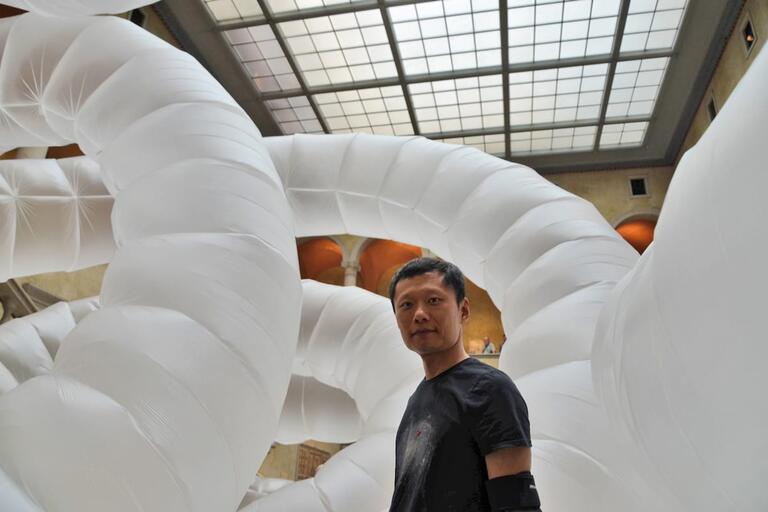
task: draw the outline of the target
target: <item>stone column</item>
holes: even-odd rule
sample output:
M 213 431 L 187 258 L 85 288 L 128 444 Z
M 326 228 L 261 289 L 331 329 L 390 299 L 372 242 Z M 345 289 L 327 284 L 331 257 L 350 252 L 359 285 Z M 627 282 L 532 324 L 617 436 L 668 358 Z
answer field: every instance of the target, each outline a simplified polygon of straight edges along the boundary
M 342 262 L 342 266 L 344 269 L 344 286 L 356 286 L 357 282 L 357 275 L 360 269 L 359 261 L 348 261 Z
M 19 159 L 45 159 L 49 147 L 21 147 L 17 149 L 16 158 Z

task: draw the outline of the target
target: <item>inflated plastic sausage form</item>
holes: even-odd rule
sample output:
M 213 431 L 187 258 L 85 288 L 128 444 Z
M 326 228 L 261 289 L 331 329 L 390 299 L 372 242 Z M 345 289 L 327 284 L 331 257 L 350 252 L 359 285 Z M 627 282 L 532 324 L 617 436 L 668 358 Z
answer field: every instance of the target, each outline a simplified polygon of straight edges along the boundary
M 12 277 L 35 274 L 58 270 L 69 271 L 107 262 L 111 259 L 115 249 L 110 217 L 114 201 L 102 182 L 100 168 L 96 162 L 85 156 L 58 160 L 0 160 L 0 263 L 0 282 Z
M 546 510 L 569 512 L 671 510 L 759 512 L 768 509 L 768 443 L 763 432 L 768 421 L 763 315 L 768 245 L 763 241 L 766 144 L 768 54 L 763 50 L 699 144 L 682 159 L 669 190 L 653 244 L 640 259 L 589 203 L 547 182 L 532 170 L 474 150 L 422 139 L 355 135 L 262 138 L 248 116 L 195 60 L 124 20 L 106 17 L 59 18 L 30 14 L 0 20 L 0 149 L 77 142 L 89 157 L 77 163 L 36 161 L 0 164 L 0 271 L 3 279 L 27 273 L 70 269 L 111 259 L 101 294 L 102 309 L 88 314 L 73 328 L 75 309 L 57 308 L 0 326 L 0 509 L 24 512 L 163 512 L 260 511 L 377 512 L 386 508 L 392 484 L 394 430 L 408 396 L 420 377 L 419 359 L 402 348 L 388 301 L 360 290 L 299 283 L 295 237 L 345 233 L 398 240 L 428 248 L 459 265 L 499 306 L 508 338 L 499 360 L 529 401 L 534 441 L 534 470 Z M 295 442 L 309 438 L 355 443 L 332 458 L 314 478 L 295 483 L 254 484 L 256 472 L 273 439 Z M 12 4 L 49 15 L 129 10 L 140 2 L 128 0 L 26 0 Z M 116 249 L 109 240 L 110 196 L 115 196 L 111 222 Z
M 636 268 L 619 284 L 603 314 L 595 346 L 593 368 L 596 388 L 610 414 L 652 462 L 655 473 L 669 486 L 687 510 L 708 511 L 731 510 L 768 510 L 768 495 L 763 484 L 768 477 L 768 440 L 764 434 L 768 419 L 768 401 L 764 398 L 768 377 L 764 363 L 768 358 L 765 330 L 768 250 L 765 222 L 765 192 L 768 188 L 766 126 L 768 103 L 764 90 L 768 79 L 768 52 L 762 50 L 696 146 L 686 153 L 675 171 L 655 233 L 655 242 L 643 255 Z
M 28 14 L 0 21 L 0 105 L 4 119 L 0 139 L 22 147 L 77 142 L 101 167 L 105 184 L 116 197 L 113 229 L 118 248 L 105 277 L 101 297 L 102 309 L 84 319 L 60 348 L 51 372 L 26 381 L 0 398 L 0 481 L 26 496 L 0 508 L 17 511 L 26 502 L 48 511 L 221 511 L 237 509 L 273 439 L 287 388 L 299 326 L 301 293 L 290 210 L 270 159 L 260 142 L 260 134 L 246 114 L 195 60 L 125 20 L 110 17 L 56 18 Z M 40 255 L 48 271 L 72 268 L 72 250 L 58 260 Z M 32 227 L 43 234 L 60 229 L 57 225 Z M 39 374 L 49 364 L 40 351 Z M 151 190 L 137 202 L 135 190 Z M 4 256 L 2 268 L 13 270 Z

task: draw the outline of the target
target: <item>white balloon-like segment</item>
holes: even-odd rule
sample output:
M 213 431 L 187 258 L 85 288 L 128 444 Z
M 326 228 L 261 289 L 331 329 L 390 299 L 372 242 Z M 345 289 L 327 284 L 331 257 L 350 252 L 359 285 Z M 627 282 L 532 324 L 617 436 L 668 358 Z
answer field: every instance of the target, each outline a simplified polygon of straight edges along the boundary
M 4 281 L 11 277 L 35 274 L 57 270 L 75 270 L 110 261 L 115 249 L 110 218 L 114 200 L 102 183 L 99 166 L 91 159 L 80 157 L 60 160 L 0 160 L 0 280 Z
M 394 433 L 407 398 L 421 377 L 420 360 L 401 345 L 388 300 L 354 289 L 299 282 L 295 237 L 344 233 L 398 240 L 424 247 L 458 264 L 499 305 L 508 339 L 500 359 L 500 367 L 515 378 L 530 405 L 536 475 L 545 509 L 581 512 L 627 510 L 764 511 L 768 506 L 768 444 L 762 432 L 768 422 L 761 317 L 768 251 L 760 238 L 767 148 L 762 136 L 768 105 L 762 90 L 768 78 L 768 54 L 762 51 L 698 145 L 678 165 L 652 245 L 640 259 L 589 203 L 547 182 L 532 170 L 474 150 L 422 139 L 357 135 L 262 138 L 248 116 L 194 59 L 123 20 L 106 17 L 59 18 L 30 14 L 0 20 L 0 150 L 78 142 L 88 159 L 0 163 L 0 267 L 3 277 L 76 268 L 110 260 L 97 312 L 91 302 L 57 307 L 0 326 L 0 509 L 27 511 L 286 511 L 376 512 L 386 509 L 392 489 Z M 254 479 L 271 441 L 299 442 L 311 438 L 352 444 L 325 464 L 314 478 L 291 484 Z M 96 0 L 27 1 L 13 4 L 48 15 L 92 13 Z M 102 13 L 141 2 L 98 2 Z
M 298 336 L 301 298 L 292 221 L 277 175 L 252 121 L 196 61 L 125 20 L 106 17 L 52 18 L 27 14 L 0 21 L 0 109 L 9 121 L 2 124 L 14 146 L 51 145 L 76 142 L 100 165 L 103 181 L 111 192 L 126 191 L 126 201 L 117 196 L 114 211 L 114 236 L 118 246 L 104 280 L 101 297 L 103 309 L 87 316 L 60 347 L 53 365 L 48 350 L 17 349 L 11 337 L 3 342 L 3 362 L 16 381 L 35 376 L 0 397 L 0 462 L 5 478 L 41 509 L 63 511 L 188 511 L 235 510 L 249 487 L 276 431 Z M 172 213 L 147 223 L 146 205 L 131 201 L 131 186 L 158 179 L 152 194 L 175 205 Z M 190 175 L 208 171 L 219 187 L 206 186 L 195 198 L 180 199 L 179 167 Z M 200 204 L 227 203 L 236 189 L 249 196 L 229 214 L 199 216 Z M 33 271 L 67 270 L 78 260 L 66 254 L 56 259 L 39 255 Z M 62 224 L 51 214 L 38 227 L 41 238 Z M 71 247 L 92 243 L 88 238 L 67 241 Z M 18 275 L 7 259 L 2 265 Z M 24 178 L 34 184 L 35 174 Z
M 4 4 L 35 13 L 52 16 L 82 16 L 100 14 L 117 14 L 157 2 L 157 0 L 3 0 Z

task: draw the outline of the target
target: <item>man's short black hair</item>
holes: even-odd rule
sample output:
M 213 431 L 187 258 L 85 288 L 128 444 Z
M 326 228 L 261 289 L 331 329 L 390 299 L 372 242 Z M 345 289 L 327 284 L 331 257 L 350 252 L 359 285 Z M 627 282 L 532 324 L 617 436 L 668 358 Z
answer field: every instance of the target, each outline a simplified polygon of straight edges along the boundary
M 465 297 L 465 283 L 464 276 L 460 269 L 455 265 L 451 263 L 440 259 L 424 257 L 412 260 L 397 271 L 394 275 L 390 283 L 388 292 L 391 303 L 394 309 L 394 295 L 396 287 L 399 281 L 431 272 L 440 272 L 443 276 L 443 283 L 447 286 L 453 289 L 456 298 L 457 304 L 462 302 Z

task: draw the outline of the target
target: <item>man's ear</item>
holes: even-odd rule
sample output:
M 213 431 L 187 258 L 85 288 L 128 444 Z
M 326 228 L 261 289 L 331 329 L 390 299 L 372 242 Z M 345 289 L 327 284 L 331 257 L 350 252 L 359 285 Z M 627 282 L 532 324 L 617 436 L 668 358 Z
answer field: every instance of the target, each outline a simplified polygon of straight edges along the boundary
M 465 297 L 462 301 L 460 305 L 460 309 L 461 317 L 462 322 L 465 322 L 469 319 L 470 315 L 470 305 L 469 301 L 467 297 Z

